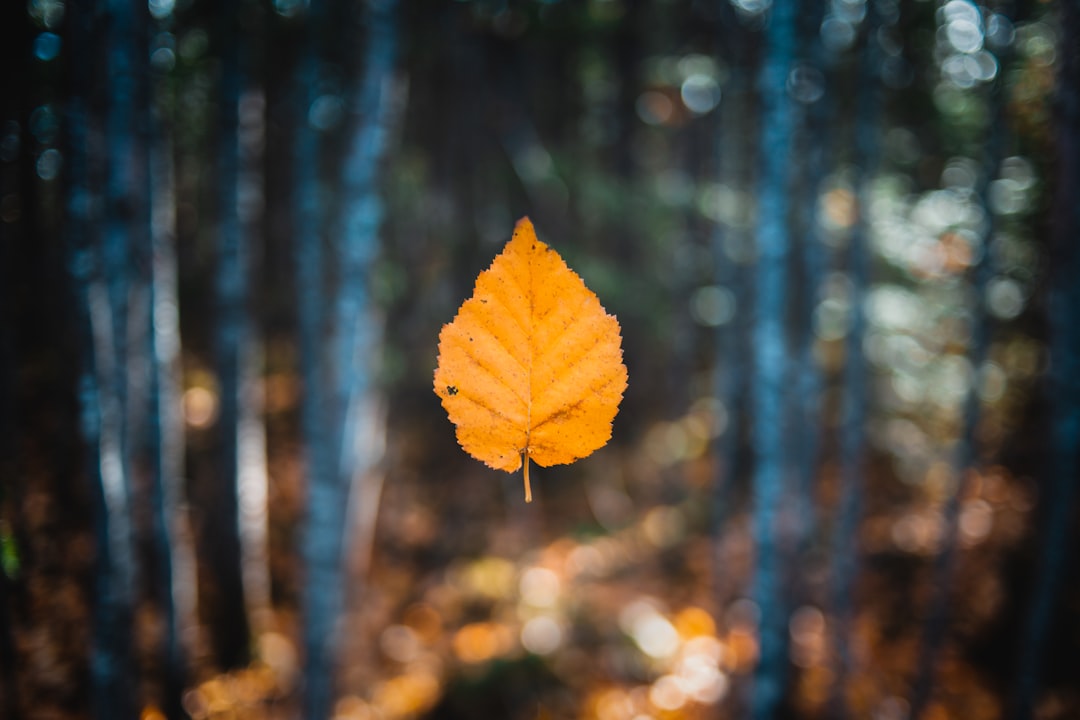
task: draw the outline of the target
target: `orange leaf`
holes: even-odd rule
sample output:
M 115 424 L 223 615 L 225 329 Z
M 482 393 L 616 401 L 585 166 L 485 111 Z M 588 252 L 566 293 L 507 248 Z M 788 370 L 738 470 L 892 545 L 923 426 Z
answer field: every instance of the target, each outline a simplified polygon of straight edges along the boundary
M 627 371 L 622 362 L 620 327 L 615 317 L 607 314 L 598 299 L 552 248 L 538 240 L 529 218 L 521 218 L 503 251 L 477 279 L 473 295 L 463 303 L 453 321 L 442 328 L 433 386 L 456 429 L 458 442 L 466 452 L 493 468 L 513 472 L 523 465 L 526 501 L 532 501 L 528 473 L 530 459 L 542 466 L 571 463 L 605 445 L 611 436 L 611 426 L 627 383 Z

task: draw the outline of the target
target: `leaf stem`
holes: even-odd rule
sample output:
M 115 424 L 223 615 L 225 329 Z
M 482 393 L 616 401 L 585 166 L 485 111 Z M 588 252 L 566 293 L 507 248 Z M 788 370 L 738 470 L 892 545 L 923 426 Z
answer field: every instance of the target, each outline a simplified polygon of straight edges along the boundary
M 525 499 L 526 503 L 531 503 L 532 497 L 531 488 L 529 478 L 529 452 L 527 447 L 524 452 L 524 477 Z

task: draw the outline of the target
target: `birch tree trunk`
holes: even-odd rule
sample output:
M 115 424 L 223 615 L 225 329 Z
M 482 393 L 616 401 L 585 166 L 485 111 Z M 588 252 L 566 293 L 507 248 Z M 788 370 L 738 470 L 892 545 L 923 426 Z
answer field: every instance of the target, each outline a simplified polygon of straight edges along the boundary
M 380 339 L 369 290 L 369 272 L 376 251 L 383 210 L 377 183 L 391 125 L 393 74 L 397 48 L 396 4 L 391 0 L 369 3 L 368 30 L 363 56 L 363 74 L 354 104 L 358 119 L 343 169 L 344 215 L 335 259 L 340 275 L 333 309 L 310 283 L 319 283 L 322 258 L 319 238 L 301 250 L 302 341 L 305 385 L 304 414 L 308 470 L 308 503 L 304 541 L 304 555 L 307 573 L 304 598 L 304 624 L 307 659 L 305 669 L 305 716 L 314 719 L 329 718 L 334 702 L 334 678 L 338 644 L 335 631 L 343 605 L 343 549 L 350 546 L 350 504 L 366 494 L 354 487 L 376 464 L 379 451 L 372 408 L 376 405 L 374 379 Z M 326 312 L 330 312 L 331 358 L 321 357 L 318 330 L 326 326 Z M 306 192 L 302 187 L 302 211 L 308 210 Z M 330 368 L 330 373 L 316 374 L 319 367 Z M 317 397 L 323 404 L 314 407 Z
M 188 682 L 188 663 L 191 649 L 185 639 L 196 627 L 196 577 L 194 551 L 187 528 L 183 488 L 183 463 L 185 439 L 180 396 L 181 386 L 179 308 L 175 216 L 176 199 L 172 157 L 172 128 L 162 112 L 166 102 L 165 77 L 155 73 L 150 101 L 149 137 L 151 224 L 150 298 L 151 314 L 150 356 L 151 360 L 151 466 L 150 503 L 152 515 L 150 540 L 154 559 L 153 588 L 159 600 L 165 627 L 161 646 L 163 681 L 162 712 L 171 720 L 185 717 L 180 698 Z

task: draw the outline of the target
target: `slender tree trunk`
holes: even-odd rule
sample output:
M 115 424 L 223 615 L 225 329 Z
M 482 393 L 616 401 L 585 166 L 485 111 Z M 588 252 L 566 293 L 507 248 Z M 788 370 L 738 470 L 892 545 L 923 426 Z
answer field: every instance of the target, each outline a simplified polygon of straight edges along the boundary
M 1040 493 L 1042 539 L 1038 571 L 1021 638 L 1016 684 L 1009 717 L 1024 720 L 1032 717 L 1037 704 L 1046 644 L 1061 597 L 1060 589 L 1074 545 L 1078 478 L 1080 474 L 1080 345 L 1080 250 L 1076 244 L 1080 228 L 1080 140 L 1075 133 L 1080 124 L 1080 57 L 1075 40 L 1080 30 L 1080 1 L 1069 0 L 1060 4 L 1062 15 L 1058 81 L 1057 176 L 1051 250 L 1052 262 L 1049 296 L 1049 368 L 1046 381 L 1050 409 L 1047 458 Z
M 790 582 L 793 596 L 813 596 L 812 589 L 807 587 L 808 575 L 805 559 L 819 532 L 815 494 L 821 466 L 824 432 L 822 401 L 825 378 L 816 352 L 817 338 L 814 316 L 830 261 L 818 215 L 818 196 L 830 166 L 828 160 L 832 142 L 832 118 L 830 112 L 835 101 L 828 86 L 829 70 L 827 53 L 821 38 L 820 27 L 824 5 L 804 12 L 800 22 L 800 41 L 807 58 L 804 72 L 821 74 L 816 80 L 811 77 L 807 82 L 820 82 L 820 96 L 800 94 L 801 181 L 797 201 L 797 231 L 802 240 L 799 253 L 802 278 L 796 341 L 798 346 L 791 354 L 793 365 L 789 370 L 792 381 L 795 425 L 793 461 L 793 521 L 796 525 L 793 545 Z
M 218 213 L 219 237 L 216 276 L 217 311 L 216 360 L 220 393 L 219 430 L 219 478 L 205 545 L 216 587 L 216 600 L 210 623 L 216 659 L 222 669 L 238 668 L 247 664 L 249 657 L 249 627 L 244 596 L 238 491 L 240 472 L 240 431 L 243 408 L 243 354 L 251 328 L 248 316 L 249 254 L 239 217 L 239 142 L 240 62 L 239 35 L 235 26 L 239 7 L 237 0 L 226 0 L 220 7 L 221 48 L 222 56 L 218 132 Z
M 153 85 L 149 136 L 151 219 L 151 293 L 152 327 L 150 352 L 152 369 L 151 388 L 151 466 L 150 505 L 152 509 L 151 539 L 154 561 L 154 591 L 158 597 L 165 625 L 161 650 L 163 661 L 163 685 L 162 712 L 171 720 L 184 717 L 180 698 L 187 684 L 187 661 L 190 651 L 183 637 L 195 627 L 196 576 L 193 549 L 185 529 L 183 486 L 184 427 L 180 409 L 180 346 L 175 217 L 175 189 L 173 171 L 171 133 L 162 112 L 165 101 L 164 78 L 156 75 Z
M 114 0 L 105 7 L 105 64 L 108 80 L 108 108 L 104 117 L 104 224 L 100 249 L 89 228 L 94 227 L 91 211 L 96 190 L 91 171 L 89 126 L 92 58 L 95 48 L 81 43 L 95 36 L 85 8 L 71 8 L 80 18 L 73 22 L 72 72 L 76 75 L 69 111 L 69 128 L 71 188 L 68 210 L 68 231 L 72 252 L 72 270 L 78 294 L 77 305 L 81 313 L 83 369 L 80 384 L 83 433 L 89 452 L 90 474 L 98 491 L 96 512 L 97 562 L 91 668 L 92 702 L 100 717 L 125 718 L 136 716 L 132 688 L 136 686 L 132 650 L 132 626 L 136 587 L 131 508 L 131 475 L 128 429 L 129 392 L 127 332 L 130 284 L 128 259 L 137 231 L 138 160 L 136 128 L 137 105 L 138 9 L 126 0 Z
M 118 423 L 119 405 L 109 377 L 115 359 L 110 351 L 112 328 L 105 285 L 86 265 L 89 259 L 76 253 L 73 262 L 85 334 L 82 351 L 84 368 L 80 382 L 80 402 L 82 409 L 82 433 L 87 444 L 92 477 L 97 485 L 95 536 L 97 543 L 97 563 L 94 597 L 95 606 L 91 664 L 92 703 L 101 717 L 135 717 L 130 690 L 134 683 L 131 627 L 133 619 L 133 563 L 129 497 L 122 473 Z
M 379 181 L 389 147 L 404 100 L 395 72 L 398 49 L 397 0 L 377 0 L 371 4 L 368 46 L 364 55 L 364 73 L 358 93 L 357 125 L 344 169 L 343 186 L 345 198 L 340 281 L 335 328 L 338 338 L 337 387 L 341 434 L 338 456 L 339 477 L 343 484 L 352 487 L 380 461 L 381 420 L 372 415 L 377 405 L 375 383 L 382 337 L 370 290 L 372 263 L 377 254 L 384 210 Z M 352 535 L 347 524 L 344 536 L 346 540 Z
M 719 553 L 726 521 L 732 516 L 733 490 L 739 467 L 738 461 L 746 395 L 745 375 L 747 371 L 749 284 L 745 270 L 731 250 L 732 246 L 744 240 L 745 229 L 735 227 L 727 218 L 717 218 L 712 241 L 716 283 L 731 294 L 735 307 L 729 322 L 719 325 L 716 330 L 713 378 L 714 394 L 726 422 L 723 433 L 718 436 L 713 447 L 716 465 L 710 513 L 711 534 L 715 553 Z M 747 50 L 746 30 L 739 22 L 731 5 L 725 1 L 721 6 L 719 45 L 727 51 L 720 59 L 730 68 L 722 102 L 715 112 L 716 164 L 717 181 L 721 188 L 733 189 L 745 187 L 750 159 L 748 151 L 752 146 L 745 140 L 751 129 L 748 122 L 750 78 L 746 68 L 750 61 Z M 718 594 L 714 599 L 721 607 L 729 598 Z M 716 555 L 717 568 L 722 558 Z
M 843 377 L 843 407 L 839 441 L 840 459 L 840 505 L 833 538 L 834 574 L 833 581 L 834 646 L 838 665 L 833 697 L 834 711 L 838 717 L 847 717 L 846 689 L 851 663 L 849 644 L 854 613 L 854 588 L 859 560 L 859 526 L 862 514 L 866 466 L 866 428 L 869 406 L 868 396 L 869 384 L 868 369 L 863 347 L 866 330 L 866 320 L 863 306 L 869 285 L 870 263 L 869 211 L 871 196 L 870 182 L 877 166 L 878 122 L 880 107 L 880 55 L 876 39 L 877 21 L 876 0 L 871 0 L 867 5 L 867 14 L 862 33 L 864 44 L 859 63 L 859 77 L 854 124 L 855 146 L 855 187 L 858 209 L 848 252 L 848 273 L 851 291 L 851 319 L 845 346 Z
M 348 543 L 349 503 L 362 493 L 350 493 L 377 462 L 378 447 L 373 443 L 372 410 L 374 403 L 374 376 L 380 339 L 368 287 L 371 262 L 375 254 L 383 210 L 376 180 L 387 145 L 393 101 L 393 69 L 397 51 L 396 2 L 384 0 L 370 4 L 369 30 L 363 56 L 364 71 L 355 103 L 359 119 L 343 169 L 344 215 L 339 256 L 335 257 L 340 273 L 332 324 L 334 356 L 327 363 L 318 363 L 318 355 L 305 359 L 306 398 L 304 407 L 309 465 L 308 506 L 304 539 L 307 576 L 304 604 L 307 657 L 305 676 L 305 716 L 314 720 L 330 717 L 334 697 L 334 677 L 338 644 L 335 632 L 343 604 L 343 549 Z M 310 322 L 321 324 L 328 306 L 322 297 L 308 297 L 301 306 L 305 353 L 319 353 Z M 315 397 L 324 398 L 331 413 L 323 436 L 311 436 L 317 409 L 309 406 Z M 319 282 L 317 255 L 304 260 L 301 297 L 315 294 L 310 282 Z M 332 371 L 318 379 L 312 373 L 317 365 L 330 366 Z M 327 422 L 325 413 L 316 421 Z
M 304 715 L 311 720 L 321 720 L 329 716 L 333 684 L 331 660 L 326 646 L 333 632 L 333 618 L 328 617 L 339 589 L 328 586 L 324 574 L 330 572 L 329 582 L 334 582 L 333 570 L 340 558 L 339 539 L 326 525 L 320 513 L 326 506 L 343 502 L 340 493 L 334 493 L 336 480 L 327 410 L 328 397 L 324 387 L 325 369 L 322 359 L 325 319 L 323 236 L 319 198 L 320 166 L 322 143 L 309 118 L 309 112 L 315 100 L 319 69 L 319 49 L 325 22 L 324 0 L 311 0 L 308 6 L 306 36 L 299 56 L 296 89 L 300 116 L 297 120 L 294 159 L 295 194 L 294 229 L 296 240 L 300 367 L 303 386 L 301 413 L 308 496 L 308 508 L 301 542 L 307 578 L 304 584 L 303 617 L 305 653 Z
M 760 609 L 760 659 L 754 677 L 753 717 L 763 719 L 776 717 L 783 693 L 787 666 L 786 624 L 787 610 L 781 596 L 777 520 L 787 464 L 786 426 L 784 389 L 788 352 L 785 324 L 790 273 L 789 191 L 793 113 L 786 87 L 795 49 L 795 23 L 797 7 L 796 0 L 775 0 L 766 32 L 765 60 L 758 80 L 762 103 L 761 170 L 758 195 L 757 268 L 755 276 L 756 312 L 753 331 L 754 363 L 752 384 L 754 461 L 754 509 L 753 532 L 756 544 L 756 569 L 752 593 Z
M 242 576 L 248 617 L 253 632 L 258 634 L 267 629 L 271 607 L 268 544 L 268 476 L 263 384 L 262 379 L 263 345 L 260 319 L 254 311 L 249 311 L 248 330 L 240 350 L 240 388 L 241 398 L 238 434 L 238 447 L 240 470 L 238 479 L 239 523 L 243 571 Z M 258 219 L 262 217 L 263 198 L 261 186 L 265 131 L 265 99 L 262 92 L 248 87 L 240 96 L 239 138 L 239 209 L 240 231 L 248 250 L 248 273 L 253 278 L 261 273 L 263 254 L 257 239 L 261 237 Z M 256 297 L 255 288 L 249 284 L 248 297 Z
M 930 603 L 920 651 L 919 668 L 914 687 L 910 717 L 917 719 L 921 717 L 931 699 L 941 651 L 950 619 L 949 609 L 957 560 L 959 520 L 962 502 L 972 475 L 979 463 L 978 428 L 981 416 L 980 377 L 988 357 L 991 331 L 989 314 L 985 302 L 987 286 L 992 276 L 992 263 L 989 250 L 995 231 L 989 195 L 990 183 L 1001 164 L 1007 120 L 1005 116 L 1002 71 L 998 73 L 989 90 L 988 102 L 992 110 L 992 116 L 981 162 L 982 172 L 976 193 L 986 213 L 986 219 L 980 231 L 981 252 L 977 263 L 969 270 L 975 303 L 971 338 L 967 354 L 975 374 L 965 397 L 960 436 L 951 452 L 951 467 L 956 487 L 945 503 L 943 512 L 944 532 L 944 545 L 936 560 L 934 570 L 934 595 Z M 1005 67 L 1005 59 L 999 56 L 999 67 Z

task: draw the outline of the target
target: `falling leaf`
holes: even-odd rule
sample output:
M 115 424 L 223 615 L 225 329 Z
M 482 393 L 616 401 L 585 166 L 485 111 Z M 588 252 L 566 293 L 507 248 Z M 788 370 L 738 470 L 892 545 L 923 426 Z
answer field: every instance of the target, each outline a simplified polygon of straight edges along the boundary
M 523 465 L 526 502 L 530 501 L 529 460 L 541 466 L 571 463 L 605 445 L 611 436 L 611 426 L 627 383 L 627 371 L 622 361 L 620 327 L 615 317 L 606 313 L 598 299 L 552 248 L 538 240 L 529 218 L 521 218 L 503 251 L 477 279 L 473 295 L 463 303 L 453 321 L 441 329 L 434 388 L 455 427 L 458 441 L 466 452 L 493 468 L 513 472 Z

